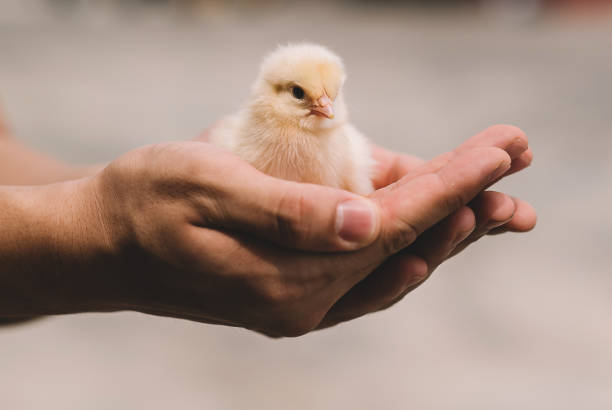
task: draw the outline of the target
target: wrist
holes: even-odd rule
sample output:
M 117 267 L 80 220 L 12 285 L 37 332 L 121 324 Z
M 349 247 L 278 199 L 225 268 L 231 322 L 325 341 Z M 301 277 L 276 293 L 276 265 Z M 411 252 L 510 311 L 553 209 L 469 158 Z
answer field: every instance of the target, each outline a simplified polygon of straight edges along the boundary
M 109 287 L 106 270 L 112 268 L 113 246 L 100 218 L 97 204 L 93 178 L 35 187 L 0 187 L 0 223 L 4 231 L 0 243 L 0 258 L 3 262 L 0 266 L 0 315 L 13 316 L 69 313 L 91 311 L 112 310 L 112 304 L 107 291 Z

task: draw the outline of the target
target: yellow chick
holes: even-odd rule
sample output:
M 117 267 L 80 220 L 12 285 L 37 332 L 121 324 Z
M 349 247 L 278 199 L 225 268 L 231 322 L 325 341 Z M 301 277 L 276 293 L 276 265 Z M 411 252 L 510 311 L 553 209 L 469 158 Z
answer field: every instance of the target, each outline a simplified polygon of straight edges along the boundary
M 261 171 L 272 176 L 294 181 L 327 185 L 366 195 L 373 191 L 371 176 L 374 163 L 367 139 L 348 122 L 348 115 L 342 92 L 342 87 L 346 77 L 342 61 L 337 55 L 321 45 L 302 43 L 282 46 L 267 56 L 262 63 L 259 75 L 253 86 L 251 95 L 244 109 L 222 120 L 212 131 L 210 138 L 211 142 L 232 151 Z

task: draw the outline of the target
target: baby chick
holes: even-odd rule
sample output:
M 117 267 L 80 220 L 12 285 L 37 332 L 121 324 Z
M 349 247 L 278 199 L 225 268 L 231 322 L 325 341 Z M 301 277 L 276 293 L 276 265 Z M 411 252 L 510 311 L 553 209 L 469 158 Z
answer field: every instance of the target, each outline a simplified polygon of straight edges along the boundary
M 259 75 L 252 88 L 251 97 L 243 110 L 222 120 L 220 124 L 214 128 L 210 137 L 211 142 L 231 150 L 259 170 L 272 176 L 294 181 L 327 185 L 366 195 L 373 191 L 371 179 L 372 168 L 374 164 L 367 139 L 348 122 L 348 115 L 342 92 L 345 76 L 343 64 L 339 57 L 323 46 L 305 43 L 282 46 L 267 56 L 262 63 Z

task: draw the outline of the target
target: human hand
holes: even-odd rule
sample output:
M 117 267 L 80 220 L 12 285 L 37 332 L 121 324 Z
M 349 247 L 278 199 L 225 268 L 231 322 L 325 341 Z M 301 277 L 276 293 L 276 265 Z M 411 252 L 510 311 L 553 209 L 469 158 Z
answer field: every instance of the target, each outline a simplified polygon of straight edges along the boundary
M 211 211 L 220 204 L 204 206 L 204 222 L 191 223 L 199 228 L 198 233 L 192 233 L 194 241 L 184 241 L 188 249 L 196 243 L 196 248 L 186 251 L 197 263 L 186 263 L 191 267 L 200 265 L 198 272 L 204 278 L 223 285 L 226 291 L 206 295 L 211 289 L 201 288 L 189 303 L 191 312 L 170 307 L 177 301 L 163 303 L 163 293 L 154 298 L 143 295 L 149 306 L 142 311 L 247 327 L 270 334 L 283 335 L 301 334 L 319 326 L 323 317 L 330 318 L 328 312 L 338 300 L 392 254 L 413 242 L 415 238 L 406 239 L 406 226 L 397 229 L 397 217 L 386 220 L 379 214 L 416 190 L 403 185 L 417 184 L 437 172 L 463 173 L 458 165 L 470 157 L 472 166 L 479 161 L 490 161 L 489 157 L 479 158 L 478 154 L 500 155 L 500 151 L 490 147 L 498 145 L 517 159 L 527 147 L 524 136 L 486 135 L 476 144 L 472 141 L 454 152 L 424 166 L 408 180 L 388 192 L 374 194 L 373 198 L 380 208 L 373 232 L 365 242 L 374 239 L 374 243 L 357 252 L 321 255 L 320 251 L 341 251 L 355 248 L 360 245 L 339 239 L 333 230 L 335 215 L 326 210 L 335 210 L 338 203 L 355 197 L 351 194 L 327 188 L 279 181 L 258 173 L 229 154 L 217 152 L 209 160 L 213 168 L 197 173 L 201 175 L 214 175 L 215 166 L 224 167 L 225 181 L 257 181 L 255 191 L 237 183 L 231 190 L 217 187 L 213 192 L 222 193 L 223 217 L 213 217 Z M 456 204 L 449 205 L 447 195 L 458 194 L 434 190 L 432 196 L 424 195 L 423 201 L 428 205 L 411 217 L 417 226 L 423 226 L 414 236 L 427 229 Z M 442 224 L 446 233 L 462 226 L 464 211 L 460 212 Z M 474 190 L 474 182 L 483 178 L 476 165 L 467 186 L 463 174 L 455 183 Z M 226 246 L 215 246 L 216 251 L 204 257 L 198 254 L 215 242 Z M 208 313 L 197 307 L 203 297 L 210 306 Z M 461 194 L 457 204 L 476 194 L 479 190 Z M 232 250 L 231 267 L 223 253 L 227 248 Z M 242 300 L 228 303 L 228 295 L 240 295 Z M 286 246 L 318 252 L 310 253 L 292 251 Z M 219 186 L 217 175 L 214 181 L 206 181 L 205 186 Z M 253 236 L 266 236 L 270 242 L 263 243 Z M 423 218 L 433 222 L 429 225 L 418 225 Z M 153 227 L 149 222 L 126 224 Z M 271 208 L 261 210 L 261 203 L 273 204 Z M 234 173 L 237 169 L 245 173 L 238 179 Z M 257 320 L 249 321 L 245 318 L 255 313 Z M 171 260 L 167 269 L 182 261 Z M 156 237 L 155 233 L 148 232 L 141 237 Z M 211 256 L 217 269 L 210 270 Z M 335 275 L 348 278 L 341 281 L 333 279 Z M 229 277 L 234 279 L 231 284 L 223 284 Z M 251 216 L 244 215 L 245 209 L 251 209 Z M 205 146 L 209 156 L 213 148 Z M 263 199 L 261 189 L 268 191 Z M 330 270 L 338 273 L 330 278 Z M 398 217 L 407 210 L 398 210 Z M 187 282 L 180 287 L 184 293 Z M 419 193 L 431 187 L 423 186 Z M 161 168 L 150 164 L 149 169 Z M 279 208 L 282 222 L 278 223 Z M 155 226 L 163 219 L 157 217 Z M 406 188 L 409 193 L 399 193 Z M 191 273 L 191 281 L 197 282 Z M 142 266 L 142 260 L 135 265 Z
M 165 144 L 143 148 L 118 159 L 96 177 L 19 192 L 25 199 L 25 216 L 35 214 L 36 262 L 26 267 L 29 272 L 44 271 L 45 254 L 61 281 L 46 280 L 31 293 L 38 304 L 18 304 L 24 315 L 125 309 L 248 328 L 274 336 L 295 336 L 328 324 L 329 313 L 342 297 L 382 264 L 386 259 L 410 245 L 425 231 L 461 207 L 512 166 L 507 151 L 487 145 L 459 152 L 447 160 L 423 164 L 420 171 L 374 193 L 369 201 L 348 192 L 322 186 L 293 183 L 263 175 L 233 155 L 200 142 Z M 23 257 L 8 261 L 9 270 L 23 270 Z M 369 298 L 362 303 L 371 307 Z M 405 291 L 401 285 L 395 292 Z
M 483 191 L 465 206 L 461 207 L 422 235 L 412 245 L 395 255 L 339 300 L 329 311 L 319 327 L 327 327 L 372 312 L 390 307 L 425 281 L 442 262 L 460 252 L 473 242 L 488 234 L 497 234 L 507 232 L 527 232 L 535 226 L 536 214 L 532 207 L 526 202 L 499 192 Z M 498 125 L 489 128 L 469 139 L 455 150 L 444 154 L 429 162 L 413 156 L 398 154 L 376 146 L 371 147 L 378 166 L 374 181 L 376 190 L 392 184 L 404 177 L 409 178 L 435 169 L 457 155 L 477 147 L 495 146 L 504 149 L 512 159 L 512 164 L 504 176 L 520 171 L 530 165 L 533 155 L 524 132 L 514 126 Z
M 508 232 L 527 232 L 535 226 L 536 214 L 532 207 L 526 202 L 499 192 L 482 191 L 471 201 L 429 229 L 411 246 L 390 258 L 365 280 L 354 287 L 332 307 L 319 327 L 327 327 L 368 313 L 386 308 L 394 304 L 419 285 L 444 261 L 465 249 L 469 245 L 486 235 Z M 377 163 L 373 180 L 375 189 L 379 190 L 405 177 L 410 178 L 436 169 L 453 157 L 474 148 L 492 146 L 506 150 L 513 162 L 504 176 L 520 171 L 530 165 L 533 155 L 524 132 L 516 127 L 507 125 L 497 125 L 488 128 L 469 139 L 454 150 L 438 157 L 428 163 L 418 157 L 396 153 L 372 144 L 372 154 Z M 197 140 L 206 142 L 211 131 L 207 130 Z
M 497 234 L 505 232 L 527 232 L 535 226 L 536 218 L 535 212 L 529 204 L 517 198 L 510 197 L 502 193 L 491 191 L 486 191 L 479 194 L 468 206 L 477 214 L 477 228 L 468 239 L 472 240 L 485 234 Z M 441 155 L 434 161 L 445 161 L 456 154 L 475 147 L 492 145 L 506 150 L 512 159 L 512 165 L 504 177 L 527 168 L 531 163 L 533 155 L 524 132 L 516 127 L 507 125 L 497 125 L 488 128 L 468 140 L 452 152 Z M 379 189 L 392 183 L 407 175 L 423 172 L 420 168 L 426 161 L 414 156 L 396 153 L 374 145 L 372 149 L 377 163 L 376 173 L 374 178 L 375 188 Z

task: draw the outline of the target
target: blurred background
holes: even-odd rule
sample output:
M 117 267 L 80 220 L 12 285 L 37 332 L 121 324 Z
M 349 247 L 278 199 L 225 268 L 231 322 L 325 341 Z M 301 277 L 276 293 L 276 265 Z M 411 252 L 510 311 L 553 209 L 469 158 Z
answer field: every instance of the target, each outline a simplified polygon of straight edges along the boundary
M 428 158 L 450 149 L 483 128 L 496 123 L 512 123 L 526 130 L 536 156 L 532 168 L 503 182 L 498 188 L 531 201 L 541 216 L 533 233 L 488 238 L 442 266 L 428 282 L 388 311 L 296 339 L 272 340 L 246 331 L 131 313 L 71 315 L 0 329 L 0 408 L 5 409 L 502 409 L 612 409 L 612 217 L 612 9 L 607 1 L 368 2 L 364 1 L 238 1 L 0 0 L 0 97 L 18 137 L 35 147 L 72 163 L 106 162 L 137 146 L 154 142 L 193 138 L 216 119 L 237 109 L 247 95 L 262 55 L 284 41 L 309 40 L 327 45 L 343 56 L 348 70 L 347 99 L 355 124 L 376 143 Z

